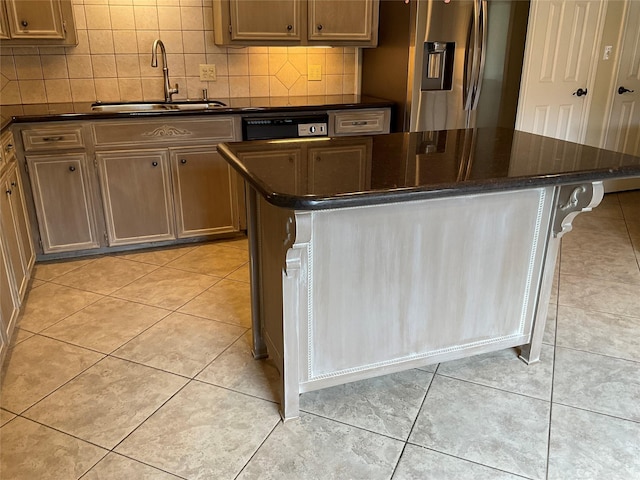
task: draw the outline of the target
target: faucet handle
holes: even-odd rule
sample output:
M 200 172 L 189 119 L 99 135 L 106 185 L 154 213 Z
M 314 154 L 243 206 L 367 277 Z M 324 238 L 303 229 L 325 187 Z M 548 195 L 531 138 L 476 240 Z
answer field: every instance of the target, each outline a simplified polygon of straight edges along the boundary
M 177 82 L 174 87 L 175 88 L 170 89 L 171 91 L 171 93 L 179 93 L 179 86 Z

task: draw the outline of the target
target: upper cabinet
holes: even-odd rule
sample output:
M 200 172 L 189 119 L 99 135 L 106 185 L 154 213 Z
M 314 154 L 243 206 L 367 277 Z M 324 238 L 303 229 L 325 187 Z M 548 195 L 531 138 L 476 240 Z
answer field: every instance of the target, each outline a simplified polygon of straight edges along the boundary
M 349 46 L 372 47 L 377 45 L 379 0 L 351 0 L 347 2 L 343 0 L 214 0 L 214 33 L 215 43 L 219 45 L 326 46 Z
M 272 40 L 285 41 L 300 41 L 302 20 L 301 13 L 301 2 L 297 0 L 279 0 L 271 1 L 249 0 L 229 0 L 230 24 L 229 33 L 231 41 L 263 41 L 267 42 Z
M 337 0 L 308 0 L 308 28 L 307 37 L 310 42 L 316 42 L 324 44 L 330 44 L 334 42 L 362 42 L 373 45 L 377 44 L 378 2 L 367 0 L 351 1 Z
M 77 40 L 71 0 L 1 0 L 0 11 L 0 37 L 7 40 L 6 46 L 60 46 L 77 45 Z

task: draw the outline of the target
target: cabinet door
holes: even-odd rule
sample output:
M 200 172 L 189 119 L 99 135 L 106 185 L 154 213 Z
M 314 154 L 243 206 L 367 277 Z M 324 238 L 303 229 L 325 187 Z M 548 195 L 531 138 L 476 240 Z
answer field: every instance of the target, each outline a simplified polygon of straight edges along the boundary
M 3 0 L 6 5 L 10 34 L 13 39 L 65 39 L 65 31 L 60 0 Z
M 15 208 L 12 204 L 16 203 L 13 197 L 21 194 L 20 189 L 11 185 L 16 183 L 15 169 L 15 165 L 9 170 L 0 183 L 2 190 L 2 194 L 0 197 L 0 220 L 2 227 L 3 244 L 5 244 L 7 260 L 13 273 L 13 278 L 20 296 L 25 292 L 28 281 L 28 273 L 30 266 L 27 265 L 25 256 L 22 251 L 21 224 L 14 214 Z
M 109 245 L 123 245 L 175 239 L 173 219 L 173 210 L 169 172 L 168 150 L 149 150 L 102 152 L 96 154 L 100 175 L 100 181 L 106 220 Z
M 371 144 L 370 139 L 364 139 L 363 143 L 331 147 L 316 147 L 308 149 L 308 185 L 309 193 L 316 194 L 331 194 L 362 190 L 370 186 L 371 176 Z
M 19 171 L 16 165 L 9 170 L 5 183 L 5 192 L 10 210 L 6 212 L 10 214 L 16 238 L 19 256 L 19 265 L 14 265 L 13 268 L 17 278 L 19 270 L 21 272 L 17 283 L 19 299 L 23 299 L 27 286 L 30 272 L 35 260 L 35 253 L 31 237 L 28 219 Z M 11 228 L 8 221 L 2 228 Z
M 85 153 L 76 154 L 36 155 L 26 157 L 30 172 L 31 184 L 39 227 L 43 251 L 49 253 L 98 248 L 99 244 L 96 233 L 93 197 L 87 173 L 87 159 Z
M 215 147 L 201 147 L 190 149 L 171 149 L 172 181 L 176 219 L 177 237 L 181 238 L 238 231 L 238 211 L 237 207 L 236 178 L 230 166 L 217 152 Z
M 230 16 L 230 27 L 231 40 L 300 40 L 300 0 L 229 0 Z
M 377 0 L 309 0 L 308 7 L 308 40 L 329 44 L 334 41 L 356 41 L 377 43 L 377 9 L 379 4 Z
M 9 343 L 18 313 L 18 305 L 13 283 L 11 279 L 12 277 L 3 248 L 3 240 L 0 235 L 0 329 L 0 365 L 1 365 L 4 354 Z
M 300 156 L 300 149 L 296 148 L 294 149 L 289 149 L 262 151 L 248 151 L 239 153 L 238 157 L 245 161 L 250 162 L 252 170 L 259 176 L 262 169 L 268 170 L 270 173 L 269 178 L 277 179 L 269 186 L 275 193 L 303 193 L 304 187 L 301 180 L 303 172 Z
M 9 39 L 10 37 L 9 29 L 8 25 L 6 11 L 4 7 L 3 9 L 3 5 L 0 5 L 0 39 Z

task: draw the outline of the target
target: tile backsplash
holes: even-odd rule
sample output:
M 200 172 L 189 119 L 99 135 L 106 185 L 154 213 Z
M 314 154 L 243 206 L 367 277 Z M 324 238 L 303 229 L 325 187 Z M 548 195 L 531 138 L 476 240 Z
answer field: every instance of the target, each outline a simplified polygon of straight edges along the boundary
M 79 41 L 76 47 L 2 48 L 0 52 L 0 105 L 72 102 L 159 100 L 164 98 L 161 60 L 157 69 L 151 67 L 151 52 L 153 41 L 160 37 L 166 48 L 171 84 L 179 83 L 179 92 L 173 99 L 200 99 L 205 88 L 210 99 L 221 98 L 349 94 L 356 93 L 357 48 L 252 47 L 242 48 L 224 48 L 215 45 L 213 39 L 213 12 L 211 0 L 73 0 L 75 20 Z M 200 64 L 215 64 L 217 81 L 199 81 Z M 308 81 L 308 65 L 320 65 L 321 81 Z

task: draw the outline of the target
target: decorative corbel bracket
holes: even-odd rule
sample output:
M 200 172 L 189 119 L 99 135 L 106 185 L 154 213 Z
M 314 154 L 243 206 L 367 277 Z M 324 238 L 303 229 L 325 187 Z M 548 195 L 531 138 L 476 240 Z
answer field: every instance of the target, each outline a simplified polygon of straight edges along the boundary
M 572 223 L 574 218 L 580 213 L 590 211 L 601 203 L 604 193 L 604 189 L 602 181 L 581 184 L 565 185 L 559 187 L 558 198 L 554 223 L 553 228 L 554 237 L 560 238 L 566 233 L 572 230 Z

